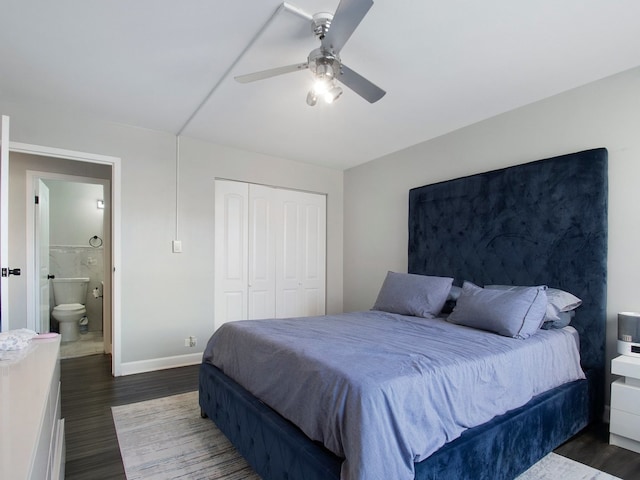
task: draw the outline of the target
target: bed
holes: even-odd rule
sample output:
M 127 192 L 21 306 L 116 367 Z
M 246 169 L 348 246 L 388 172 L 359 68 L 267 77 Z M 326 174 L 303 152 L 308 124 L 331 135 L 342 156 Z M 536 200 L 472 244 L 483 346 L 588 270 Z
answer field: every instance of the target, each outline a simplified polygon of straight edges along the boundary
M 512 479 L 602 414 L 604 391 L 604 357 L 606 302 L 607 200 L 607 153 L 605 149 L 596 149 L 534 162 L 413 189 L 409 193 L 409 219 L 408 272 L 412 274 L 449 277 L 459 286 L 467 279 L 481 285 L 548 285 L 573 293 L 583 300 L 570 323 L 579 334 L 580 361 L 585 378 L 568 382 L 536 395 L 524 405 L 510 410 L 466 431 L 412 466 L 415 479 Z M 203 413 L 215 422 L 263 479 L 339 479 L 343 460 L 315 441 L 310 440 L 297 426 L 288 421 L 211 363 L 203 362 L 200 368 L 200 406 Z

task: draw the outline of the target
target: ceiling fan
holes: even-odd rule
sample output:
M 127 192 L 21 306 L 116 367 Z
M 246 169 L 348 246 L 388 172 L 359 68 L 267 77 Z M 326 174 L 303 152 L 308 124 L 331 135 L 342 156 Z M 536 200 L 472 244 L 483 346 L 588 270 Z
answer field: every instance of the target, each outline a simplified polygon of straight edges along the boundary
M 313 32 L 320 41 L 321 46 L 310 52 L 306 62 L 274 68 L 244 75 L 236 76 L 235 80 L 241 83 L 247 83 L 297 71 L 309 69 L 315 78 L 315 83 L 307 96 L 307 104 L 311 106 L 316 105 L 318 98 L 322 98 L 328 103 L 335 101 L 342 93 L 342 89 L 336 82 L 340 82 L 369 102 L 374 103 L 383 97 L 386 92 L 342 63 L 339 53 L 373 4 L 373 0 L 341 0 L 334 14 L 326 13 L 318 13 L 312 16 L 311 21 Z

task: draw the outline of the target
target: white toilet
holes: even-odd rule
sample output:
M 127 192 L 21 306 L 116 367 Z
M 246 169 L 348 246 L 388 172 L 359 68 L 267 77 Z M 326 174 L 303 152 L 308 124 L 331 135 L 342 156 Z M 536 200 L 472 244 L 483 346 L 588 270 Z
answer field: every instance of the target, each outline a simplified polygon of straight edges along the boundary
M 78 340 L 79 334 L 79 321 L 86 313 L 85 305 L 89 278 L 55 278 L 52 280 L 53 284 L 53 291 L 55 307 L 53 308 L 52 315 L 59 323 L 59 332 L 61 335 L 61 341 L 66 342 Z

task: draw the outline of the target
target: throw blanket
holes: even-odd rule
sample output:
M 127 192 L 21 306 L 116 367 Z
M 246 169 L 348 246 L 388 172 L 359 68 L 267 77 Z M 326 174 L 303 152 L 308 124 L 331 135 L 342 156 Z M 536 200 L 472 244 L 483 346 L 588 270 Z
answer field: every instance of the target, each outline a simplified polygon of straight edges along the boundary
M 371 311 L 318 317 L 230 322 L 219 328 L 208 342 L 203 360 L 216 366 L 281 415 L 294 423 L 311 439 L 322 442 L 332 452 L 345 459 L 340 473 L 343 480 L 414 479 L 414 463 L 425 459 L 444 444 L 458 437 L 464 430 L 486 422 L 495 416 L 525 404 L 535 395 L 564 383 L 583 378 L 574 329 L 542 330 L 526 340 L 519 340 L 448 323 L 441 319 L 427 319 Z

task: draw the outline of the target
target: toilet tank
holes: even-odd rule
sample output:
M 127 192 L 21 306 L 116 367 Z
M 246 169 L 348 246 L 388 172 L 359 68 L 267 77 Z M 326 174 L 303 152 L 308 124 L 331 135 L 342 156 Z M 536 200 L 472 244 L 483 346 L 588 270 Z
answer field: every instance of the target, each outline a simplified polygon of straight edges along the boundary
M 78 278 L 55 278 L 52 280 L 53 288 L 53 292 L 55 305 L 68 304 L 74 303 L 85 304 L 86 300 L 89 278 L 83 277 Z

